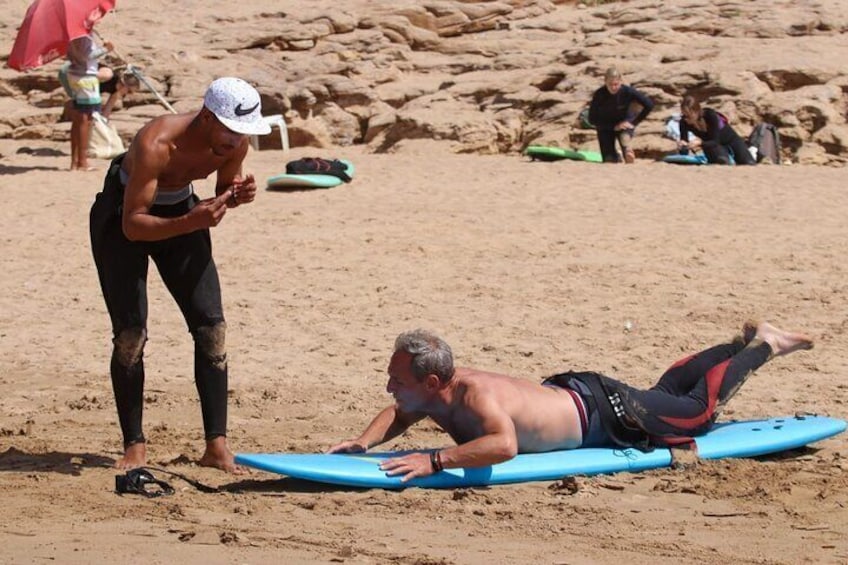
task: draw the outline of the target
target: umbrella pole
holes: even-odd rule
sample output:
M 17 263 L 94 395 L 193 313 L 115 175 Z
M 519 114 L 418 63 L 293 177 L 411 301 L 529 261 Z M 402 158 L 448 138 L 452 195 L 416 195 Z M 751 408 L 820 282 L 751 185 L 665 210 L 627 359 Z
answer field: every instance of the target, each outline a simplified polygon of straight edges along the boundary
M 127 71 L 131 73 L 154 94 L 161 103 L 173 114 L 177 114 L 177 111 L 173 107 L 155 88 L 146 78 L 141 72 L 140 70 L 128 62 L 126 58 L 121 55 L 118 51 L 113 48 L 112 50 L 112 54 L 123 62 L 127 63 Z M 92 31 L 102 43 L 104 41 L 103 37 L 94 29 Z
M 139 69 L 128 63 L 127 67 L 127 71 L 131 73 L 153 93 L 157 98 L 171 113 L 176 114 L 177 112 L 173 107 L 154 87 L 144 76 Z

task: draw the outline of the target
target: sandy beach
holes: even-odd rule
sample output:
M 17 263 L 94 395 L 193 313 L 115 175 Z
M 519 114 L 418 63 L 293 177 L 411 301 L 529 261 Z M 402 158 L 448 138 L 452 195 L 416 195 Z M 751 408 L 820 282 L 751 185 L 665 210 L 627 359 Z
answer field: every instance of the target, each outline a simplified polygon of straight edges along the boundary
M 358 165 L 354 182 L 335 189 L 287 193 L 261 191 L 254 205 L 231 211 L 213 234 L 230 330 L 230 439 L 236 451 L 318 451 L 359 431 L 388 400 L 384 372 L 396 333 L 423 326 L 442 333 L 453 345 L 458 363 L 536 379 L 563 368 L 596 369 L 645 386 L 679 356 L 730 337 L 745 318 L 762 317 L 815 335 L 817 349 L 774 361 L 752 377 L 721 418 L 752 418 L 810 412 L 845 418 L 845 286 L 842 172 L 821 167 L 690 168 L 647 162 L 621 168 L 574 162 L 538 163 L 519 156 L 456 156 L 436 144 L 418 142 L 383 156 L 342 147 L 321 156 L 349 158 Z M 151 464 L 221 489 L 209 495 L 174 477 L 176 496 L 152 500 L 114 494 L 114 462 L 121 444 L 108 377 L 109 329 L 87 242 L 87 212 L 102 175 L 65 172 L 66 156 L 20 154 L 6 170 L 0 309 L 0 467 L 5 510 L 1 534 L 6 562 L 214 562 L 490 563 L 701 562 L 777 563 L 838 562 L 846 560 L 846 438 L 841 436 L 784 456 L 705 463 L 690 469 L 578 478 L 576 494 L 557 482 L 452 491 L 361 491 L 313 485 L 255 471 L 239 478 L 196 466 L 202 435 L 191 369 L 191 337 L 153 269 L 150 278 L 151 310 L 145 414 Z M 251 153 L 245 168 L 263 179 L 282 171 L 284 159 L 317 154 L 309 148 Z M 404 435 L 393 447 L 420 448 L 450 444 L 434 425 L 424 424 Z
M 254 204 L 231 210 L 212 234 L 228 326 L 230 444 L 236 452 L 317 452 L 358 433 L 391 398 L 385 391 L 387 365 L 397 333 L 420 327 L 436 331 L 452 345 L 457 363 L 534 380 L 568 369 L 597 370 L 635 385 L 648 386 L 676 359 L 732 337 L 747 319 L 761 319 L 814 336 L 815 349 L 772 361 L 750 378 L 719 419 L 748 419 L 809 413 L 848 419 L 848 287 L 845 168 L 801 164 L 748 167 L 681 167 L 643 158 L 629 167 L 576 162 L 533 162 L 517 150 L 496 155 L 457 154 L 447 141 L 400 140 L 382 154 L 363 144 L 250 151 L 243 169 L 262 185 Z M 0 563 L 216 563 L 493 564 L 776 564 L 848 563 L 848 433 L 790 452 L 755 459 L 703 462 L 689 467 L 472 489 L 380 491 L 351 489 L 310 483 L 253 470 L 237 476 L 198 466 L 203 432 L 192 368 L 193 343 L 178 309 L 151 266 L 144 417 L 150 467 L 177 490 L 173 496 L 152 499 L 115 493 L 115 461 L 121 454 L 121 439 L 109 376 L 111 331 L 90 251 L 87 215 L 109 162 L 96 159 L 97 172 L 69 172 L 69 144 L 62 136 L 52 139 L 0 138 L 0 498 Z M 275 192 L 264 190 L 265 180 L 284 171 L 286 162 L 302 157 L 345 158 L 357 166 L 354 182 L 326 190 Z M 201 40 L 175 31 L 195 16 L 200 30 L 239 28 L 221 16 L 212 23 L 199 12 L 177 14 L 166 36 L 191 55 L 204 52 Z M 394 450 L 448 446 L 452 440 L 427 421 L 385 446 Z M 159 13 L 123 37 L 130 52 L 147 49 L 163 19 Z M 122 131 L 164 110 L 148 104 L 115 112 Z M 206 78 L 200 71 L 178 86 L 198 99 L 180 99 L 179 110 L 198 109 Z M 214 177 L 194 183 L 200 196 L 213 195 Z M 224 51 L 215 51 L 222 70 L 233 71 Z M 27 1 L 9 7 L 23 14 Z M 125 18 L 112 29 L 131 29 Z

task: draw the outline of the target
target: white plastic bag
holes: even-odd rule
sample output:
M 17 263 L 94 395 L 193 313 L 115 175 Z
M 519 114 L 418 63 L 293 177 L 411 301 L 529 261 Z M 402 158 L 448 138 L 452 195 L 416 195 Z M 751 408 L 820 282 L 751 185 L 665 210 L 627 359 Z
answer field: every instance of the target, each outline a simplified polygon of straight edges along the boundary
M 675 141 L 681 141 L 680 128 L 680 123 L 682 119 L 682 114 L 674 114 L 666 119 L 664 136 Z M 692 133 L 687 131 L 687 142 L 692 141 Z
M 92 113 L 92 125 L 89 138 L 88 151 L 88 156 L 93 158 L 104 159 L 111 159 L 125 151 L 125 147 L 121 138 L 116 129 L 109 123 L 107 119 L 98 112 Z

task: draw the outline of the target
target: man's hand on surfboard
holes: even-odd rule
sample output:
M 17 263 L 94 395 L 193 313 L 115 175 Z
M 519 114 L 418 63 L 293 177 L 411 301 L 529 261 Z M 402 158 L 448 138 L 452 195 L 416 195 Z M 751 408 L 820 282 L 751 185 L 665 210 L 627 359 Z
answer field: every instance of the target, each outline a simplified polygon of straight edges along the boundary
M 401 482 L 406 482 L 415 477 L 425 477 L 433 474 L 434 470 L 429 453 L 422 453 L 418 452 L 399 457 L 386 460 L 380 464 L 380 469 L 386 471 L 387 476 L 393 476 L 402 475 Z

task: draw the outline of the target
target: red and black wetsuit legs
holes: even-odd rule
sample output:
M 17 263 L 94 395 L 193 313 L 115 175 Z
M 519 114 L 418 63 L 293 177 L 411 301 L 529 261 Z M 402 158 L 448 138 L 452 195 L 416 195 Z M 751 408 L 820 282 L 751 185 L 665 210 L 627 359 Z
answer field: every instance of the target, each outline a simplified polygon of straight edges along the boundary
M 717 409 L 724 405 L 738 390 L 752 372 L 764 364 L 773 353 L 768 343 L 754 342 L 745 347 L 740 343 L 719 345 L 682 360 L 672 366 L 650 390 L 642 390 L 626 387 L 623 391 L 627 415 L 637 421 L 643 430 L 656 437 L 671 436 L 692 437 L 706 432 L 715 420 Z

